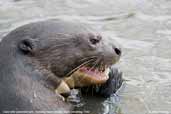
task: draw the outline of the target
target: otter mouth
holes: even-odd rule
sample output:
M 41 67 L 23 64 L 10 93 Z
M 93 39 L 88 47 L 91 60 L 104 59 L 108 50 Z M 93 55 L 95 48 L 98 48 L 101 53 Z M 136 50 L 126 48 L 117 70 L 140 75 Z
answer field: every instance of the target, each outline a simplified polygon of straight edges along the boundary
M 80 80 L 80 83 L 85 83 L 85 81 L 87 85 L 98 84 L 102 84 L 106 82 L 109 78 L 108 74 L 109 72 L 109 67 L 113 64 L 112 61 L 110 65 L 109 63 L 107 64 L 101 57 L 100 59 L 96 58 L 90 59 L 89 59 L 82 63 L 82 64 L 78 66 L 70 72 L 67 76 L 70 77 L 75 77 L 75 79 Z
M 95 67 L 85 65 L 80 67 L 74 72 L 73 72 L 71 76 L 77 77 L 77 78 L 81 81 L 79 82 L 84 81 L 85 84 L 85 81 L 87 85 L 96 84 L 102 84 L 106 82 L 109 78 L 108 74 L 109 70 L 108 70 L 109 68 L 107 66 Z
M 93 68 L 85 66 L 82 67 L 77 70 L 77 73 L 81 73 L 80 74 L 85 76 L 83 77 L 89 79 L 91 83 L 100 84 L 105 83 L 108 79 L 109 78 L 108 74 L 108 70 L 107 69 L 109 68 L 106 67 L 102 69 L 97 68 Z

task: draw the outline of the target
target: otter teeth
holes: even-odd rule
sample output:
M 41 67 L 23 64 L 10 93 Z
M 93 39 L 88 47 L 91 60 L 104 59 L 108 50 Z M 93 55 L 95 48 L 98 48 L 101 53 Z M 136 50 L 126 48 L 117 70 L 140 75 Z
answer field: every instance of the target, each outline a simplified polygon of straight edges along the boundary
M 106 68 L 105 73 L 105 75 L 108 75 L 110 70 L 109 68 Z

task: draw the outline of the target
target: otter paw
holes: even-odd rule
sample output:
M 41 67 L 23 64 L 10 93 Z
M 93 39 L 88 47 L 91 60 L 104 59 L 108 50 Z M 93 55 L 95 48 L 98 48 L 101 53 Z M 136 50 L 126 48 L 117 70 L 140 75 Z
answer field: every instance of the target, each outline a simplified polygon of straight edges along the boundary
M 123 80 L 122 76 L 122 72 L 118 70 L 119 69 L 113 66 L 110 68 L 109 77 L 109 78 L 106 83 L 102 84 L 99 89 L 98 93 L 102 96 L 105 97 L 109 97 L 113 94 L 121 87 Z

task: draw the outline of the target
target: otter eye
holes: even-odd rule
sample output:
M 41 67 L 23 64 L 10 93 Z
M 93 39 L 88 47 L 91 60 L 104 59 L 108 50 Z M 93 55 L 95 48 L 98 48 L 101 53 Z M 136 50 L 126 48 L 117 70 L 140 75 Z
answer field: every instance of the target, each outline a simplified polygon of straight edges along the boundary
M 91 36 L 90 41 L 93 45 L 95 45 L 100 42 L 101 38 L 101 36 L 98 36 L 94 37 L 92 38 Z
M 91 43 L 95 45 L 96 44 L 100 41 L 97 39 L 90 39 Z

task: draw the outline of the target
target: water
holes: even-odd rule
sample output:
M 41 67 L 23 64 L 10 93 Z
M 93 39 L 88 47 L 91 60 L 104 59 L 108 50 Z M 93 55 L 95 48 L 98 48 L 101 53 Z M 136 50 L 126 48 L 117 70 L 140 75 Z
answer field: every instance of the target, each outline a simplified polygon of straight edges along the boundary
M 171 113 L 171 0 L 97 0 L 0 0 L 0 38 L 14 28 L 29 22 L 40 20 L 61 18 L 66 19 L 75 19 L 90 24 L 111 37 L 115 37 L 118 42 L 122 44 L 123 52 L 122 58 L 119 64 L 118 64 L 124 73 L 124 77 L 127 81 L 119 92 L 117 93 L 118 95 L 106 100 L 107 99 L 93 98 L 85 99 L 80 109 L 89 110 L 91 114 L 165 114 Z

